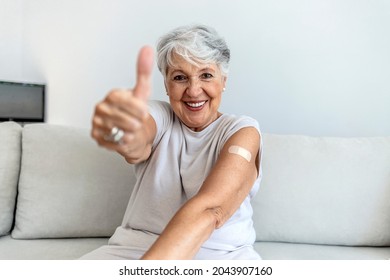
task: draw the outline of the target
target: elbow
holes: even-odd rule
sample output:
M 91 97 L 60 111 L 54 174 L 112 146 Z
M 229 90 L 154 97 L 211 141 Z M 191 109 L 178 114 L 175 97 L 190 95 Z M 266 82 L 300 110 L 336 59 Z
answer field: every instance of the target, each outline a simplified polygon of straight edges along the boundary
M 214 229 L 218 229 L 221 228 L 226 221 L 228 216 L 225 212 L 222 207 L 218 206 L 217 207 L 209 208 L 206 210 L 209 215 L 214 226 Z

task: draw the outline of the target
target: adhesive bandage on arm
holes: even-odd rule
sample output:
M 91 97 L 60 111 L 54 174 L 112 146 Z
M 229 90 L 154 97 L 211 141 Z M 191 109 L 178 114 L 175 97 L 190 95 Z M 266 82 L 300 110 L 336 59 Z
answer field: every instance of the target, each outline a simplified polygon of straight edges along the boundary
M 251 153 L 246 149 L 239 146 L 233 145 L 234 146 L 230 146 L 228 150 L 229 153 L 236 154 L 243 157 L 245 159 L 249 162 L 251 161 L 251 157 L 252 157 Z

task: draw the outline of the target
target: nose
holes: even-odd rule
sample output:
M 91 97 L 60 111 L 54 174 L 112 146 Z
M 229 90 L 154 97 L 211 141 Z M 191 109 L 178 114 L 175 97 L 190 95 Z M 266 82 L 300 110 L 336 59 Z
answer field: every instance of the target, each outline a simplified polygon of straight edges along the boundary
M 186 91 L 187 95 L 192 96 L 190 97 L 195 97 L 199 96 L 202 92 L 201 81 L 200 82 L 198 78 L 193 77 L 189 80 L 188 85 Z

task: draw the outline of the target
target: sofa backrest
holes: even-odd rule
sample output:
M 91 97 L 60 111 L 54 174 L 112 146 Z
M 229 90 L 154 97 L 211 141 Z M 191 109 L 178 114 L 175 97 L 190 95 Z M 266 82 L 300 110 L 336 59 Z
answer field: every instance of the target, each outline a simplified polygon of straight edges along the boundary
M 8 234 L 12 227 L 14 219 L 14 209 L 16 200 L 19 172 L 21 152 L 21 133 L 22 129 L 21 126 L 13 122 L 4 122 L 0 124 L 0 236 Z
M 269 241 L 358 246 L 390 246 L 390 137 L 368 138 L 327 138 L 300 136 L 263 134 L 263 177 L 259 192 L 252 201 L 254 212 L 254 222 L 258 241 Z M 47 124 L 28 124 L 22 129 L 18 124 L 10 123 L 0 123 L 0 234 L 6 234 L 11 230 L 18 186 L 18 193 L 14 228 L 11 235 L 15 238 L 44 238 L 99 237 L 111 236 L 117 226 L 121 223 L 135 180 L 132 168 L 116 153 L 100 148 L 91 138 L 88 130 Z
M 15 221 L 15 226 L 12 232 L 12 238 L 39 238 L 100 237 L 112 235 L 116 227 L 120 225 L 135 181 L 132 167 L 118 154 L 99 147 L 92 139 L 88 130 L 47 124 L 30 124 L 23 128 L 21 165 Z
M 254 213 L 254 220 L 258 241 L 270 241 L 359 246 L 390 246 L 390 137 L 368 138 L 326 138 L 301 136 L 264 134 L 263 173 L 263 177 L 260 189 L 253 201 Z

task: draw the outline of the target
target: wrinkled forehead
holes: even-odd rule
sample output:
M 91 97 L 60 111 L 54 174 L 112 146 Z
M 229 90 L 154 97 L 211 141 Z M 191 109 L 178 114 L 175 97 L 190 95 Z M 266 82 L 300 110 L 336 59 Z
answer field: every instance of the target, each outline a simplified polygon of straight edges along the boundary
M 219 67 L 218 66 L 215 62 L 202 60 L 198 58 L 191 55 L 184 55 L 176 53 L 172 53 L 170 57 L 168 58 L 167 62 L 167 73 L 173 70 L 185 70 L 185 69 L 193 71 L 198 71 L 202 69 L 212 69 L 215 71 L 219 71 Z

